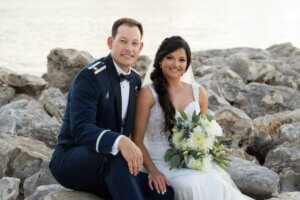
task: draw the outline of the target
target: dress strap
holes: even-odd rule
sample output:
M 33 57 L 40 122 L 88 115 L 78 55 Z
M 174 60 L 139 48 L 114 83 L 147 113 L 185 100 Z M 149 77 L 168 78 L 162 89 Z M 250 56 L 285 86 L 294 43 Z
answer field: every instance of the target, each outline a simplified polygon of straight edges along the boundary
M 198 102 L 199 102 L 199 85 L 194 83 L 193 82 L 192 87 L 195 101 Z
M 157 94 L 153 85 L 154 84 L 150 84 L 145 86 L 148 87 L 150 89 L 155 100 L 157 103 L 158 98 L 158 94 Z

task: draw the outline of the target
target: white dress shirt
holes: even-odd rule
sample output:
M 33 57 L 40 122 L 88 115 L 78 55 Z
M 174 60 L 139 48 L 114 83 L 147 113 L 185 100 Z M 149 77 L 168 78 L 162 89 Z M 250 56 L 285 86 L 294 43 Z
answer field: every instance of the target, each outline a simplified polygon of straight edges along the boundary
M 128 107 L 129 97 L 130 88 L 130 84 L 128 80 L 122 80 L 124 81 L 120 82 L 122 106 L 122 123 L 121 134 L 123 133 L 123 126 L 126 116 Z M 120 140 L 123 136 L 123 135 L 119 135 L 121 136 L 118 136 L 113 145 L 110 153 L 113 155 L 115 155 L 119 152 L 118 145 Z M 131 73 L 131 69 L 130 68 L 128 72 L 123 71 L 114 61 L 115 68 L 119 76 L 122 72 L 122 74 L 127 75 Z M 99 136 L 98 141 L 100 141 L 102 136 L 108 131 L 103 131 Z

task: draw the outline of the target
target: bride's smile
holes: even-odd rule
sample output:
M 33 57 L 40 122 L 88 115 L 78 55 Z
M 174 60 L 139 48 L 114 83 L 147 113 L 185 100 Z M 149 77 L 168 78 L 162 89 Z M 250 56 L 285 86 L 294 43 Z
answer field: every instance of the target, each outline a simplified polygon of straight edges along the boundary
M 187 64 L 186 51 L 182 48 L 180 48 L 172 52 L 168 55 L 164 57 L 160 64 L 164 75 L 167 79 L 172 78 L 170 79 L 179 78 L 184 74 L 185 70 L 186 72 Z

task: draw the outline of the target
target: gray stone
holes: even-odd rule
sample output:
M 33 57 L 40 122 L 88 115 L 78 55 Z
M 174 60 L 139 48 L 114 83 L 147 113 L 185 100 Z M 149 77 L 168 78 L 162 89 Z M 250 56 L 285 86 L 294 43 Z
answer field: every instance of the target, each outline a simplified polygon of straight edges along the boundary
M 254 127 L 251 119 L 246 113 L 239 109 L 234 107 L 229 106 L 221 109 L 215 114 L 215 118 L 223 129 L 223 132 L 226 138 L 230 138 L 231 142 L 231 143 L 230 147 L 235 148 L 241 148 L 245 150 L 250 145 L 252 136 L 256 133 L 256 131 Z
M 298 55 L 300 55 L 300 49 L 299 49 L 295 47 L 290 43 L 284 43 L 280 44 L 276 44 L 271 46 L 267 48 L 267 51 L 269 51 L 273 57 L 288 57 Z
M 300 173 L 297 173 L 295 172 L 290 168 L 286 169 L 285 168 L 284 172 L 280 173 L 279 177 L 280 179 L 280 190 L 281 192 L 292 191 L 300 191 Z
M 24 190 L 24 194 L 25 198 L 28 197 L 33 194 L 36 189 L 37 188 L 42 185 L 58 184 L 49 169 L 49 161 L 43 161 L 43 162 L 39 171 L 30 177 L 26 178 L 23 184 Z
M 1 179 L 0 180 L 0 199 L 3 200 L 16 200 L 18 198 L 19 194 L 19 189 L 20 179 L 9 177 L 5 177 Z
M 282 172 L 287 168 L 291 169 L 296 173 L 300 173 L 300 146 L 299 144 L 295 144 L 283 143 L 283 144 L 270 151 L 266 156 L 264 166 L 278 173 Z
M 10 86 L 15 88 L 18 92 L 23 93 L 25 93 L 31 95 L 36 95 L 40 93 L 46 86 L 47 85 L 45 81 L 41 78 L 36 76 L 26 74 L 20 75 L 17 73 L 5 68 L 0 68 L 0 80 L 1 80 L 6 84 Z
M 234 101 L 233 106 L 237 107 L 241 109 L 249 115 L 252 119 L 261 116 L 268 114 L 273 114 L 284 111 L 290 110 L 294 110 L 300 107 L 300 92 L 296 90 L 287 87 L 281 86 L 271 86 L 264 84 L 256 83 L 248 84 L 246 88 L 239 88 L 233 89 L 241 92 L 237 97 L 233 99 Z
M 291 111 L 287 111 L 271 115 L 267 115 L 263 117 L 258 117 L 253 120 L 253 124 L 256 130 L 258 131 L 256 135 L 253 136 L 252 141 L 251 152 L 256 155 L 257 159 L 263 160 L 268 152 L 282 141 L 281 137 L 286 138 L 285 134 L 282 136 L 279 135 L 280 129 L 280 127 L 284 125 L 284 124 L 288 124 L 300 122 L 300 109 L 296 109 L 298 110 Z
M 42 162 L 50 159 L 52 152 L 50 149 L 45 146 L 45 144 L 39 141 L 24 137 L 20 136 L 14 136 L 7 134 L 0 134 L 0 157 L 5 158 L 5 162 L 0 161 L 5 176 L 16 177 L 22 180 L 26 179 L 26 178 L 31 176 L 39 171 L 41 166 Z
M 144 78 L 149 67 L 151 63 L 151 59 L 149 57 L 145 55 L 142 55 L 138 57 L 138 58 L 135 62 L 132 67 L 139 73 L 142 79 Z
M 240 190 L 244 193 L 256 199 L 266 198 L 270 198 L 272 194 L 276 191 L 278 185 L 279 179 L 278 175 L 274 172 L 265 167 L 262 167 L 251 162 L 239 159 L 240 158 L 231 157 L 231 164 L 229 169 L 229 173 L 232 179 Z
M 54 88 L 52 87 L 48 89 L 43 91 L 39 99 L 39 101 L 43 104 L 45 109 L 51 116 L 55 116 L 57 120 L 61 123 L 62 123 L 62 120 L 66 106 L 66 99 L 63 93 L 57 88 Z
M 15 89 L 6 85 L 1 85 L 0 83 L 0 107 L 10 102 L 14 97 L 15 93 Z
M 37 187 L 36 191 L 30 196 L 24 199 L 27 200 L 40 200 L 42 199 L 49 194 L 53 192 L 62 190 L 64 187 L 60 186 L 62 185 L 56 184 L 53 184 L 49 185 L 44 185 Z
M 209 104 L 208 105 L 208 109 L 215 112 L 224 107 L 229 106 L 230 106 L 230 105 L 225 99 L 218 95 L 212 90 L 210 89 L 205 90 L 207 91 L 208 100 Z
M 227 66 L 229 66 L 231 70 L 238 74 L 243 80 L 244 83 L 246 83 L 248 78 L 249 68 L 248 60 L 242 57 L 237 54 L 235 54 L 226 58 L 225 62 Z
M 74 49 L 67 49 L 58 48 L 51 50 L 48 56 L 47 57 L 48 62 L 47 63 L 47 76 L 49 80 L 49 85 L 53 87 L 59 88 L 62 92 L 67 92 L 72 81 L 77 73 L 85 66 L 90 63 L 94 60 L 92 56 L 87 52 L 82 51 L 78 51 Z
M 8 123 L 16 123 L 16 126 L 14 134 L 33 138 L 33 139 L 37 139 L 46 143 L 50 147 L 54 147 L 56 143 L 58 132 L 59 134 L 60 124 L 55 117 L 50 117 L 44 109 L 42 104 L 35 100 L 27 101 L 29 100 L 18 100 L 20 101 L 15 101 L 8 104 L 0 108 L 0 120 L 4 116 L 10 115 L 13 119 Z
M 74 191 L 64 190 L 60 190 L 62 191 L 53 192 L 42 199 L 45 200 L 106 200 L 104 199 L 99 197 L 93 194 L 88 193 L 84 192 Z

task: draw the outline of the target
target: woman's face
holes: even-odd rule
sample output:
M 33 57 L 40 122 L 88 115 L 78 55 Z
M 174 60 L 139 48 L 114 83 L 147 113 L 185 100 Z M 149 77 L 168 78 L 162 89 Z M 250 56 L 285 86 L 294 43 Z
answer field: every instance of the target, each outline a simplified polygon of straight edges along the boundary
M 164 75 L 166 79 L 177 79 L 181 77 L 185 72 L 187 67 L 187 57 L 186 52 L 183 47 L 178 49 L 170 53 L 164 57 L 160 63 L 160 64 L 162 68 L 163 75 Z

